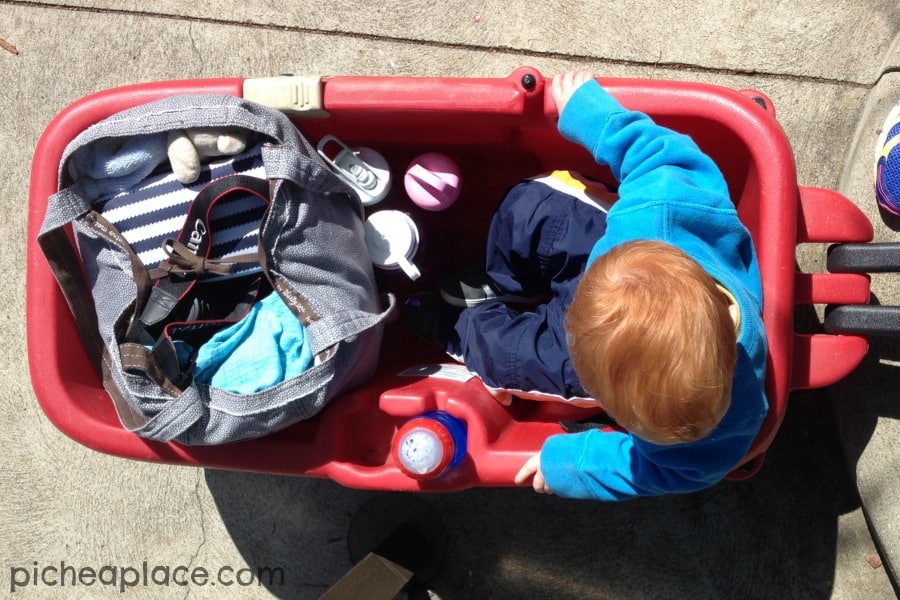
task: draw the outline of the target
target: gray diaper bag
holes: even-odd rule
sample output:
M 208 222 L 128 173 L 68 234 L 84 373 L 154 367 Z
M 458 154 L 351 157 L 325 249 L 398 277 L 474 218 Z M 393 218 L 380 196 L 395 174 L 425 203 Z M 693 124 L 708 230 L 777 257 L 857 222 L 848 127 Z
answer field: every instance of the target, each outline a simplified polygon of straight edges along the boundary
M 217 95 L 174 96 L 120 112 L 84 130 L 65 149 L 59 173 L 59 191 L 50 198 L 38 240 L 71 310 L 86 352 L 98 369 L 124 428 L 136 434 L 156 441 L 198 445 L 219 444 L 262 436 L 314 416 L 336 397 L 366 383 L 376 371 L 384 322 L 394 306 L 394 297 L 379 295 L 364 238 L 363 213 L 359 198 L 321 159 L 313 146 L 283 113 L 236 97 Z M 167 258 L 154 265 L 140 259 L 134 218 L 157 214 L 149 210 L 128 210 L 131 199 L 150 200 L 170 212 L 174 206 L 158 188 L 144 182 L 166 177 L 164 160 L 143 181 L 129 182 L 116 190 L 116 219 L 105 209 L 111 191 L 70 166 L 81 157 L 134 145 L 143 153 L 149 141 L 186 128 L 238 131 L 250 141 L 251 151 L 237 159 L 223 158 L 228 176 L 218 177 L 215 164 L 194 188 L 177 190 L 192 196 L 177 219 L 158 217 L 157 223 L 179 222 L 163 243 Z M 219 387 L 216 377 L 200 377 L 198 356 L 222 335 L 228 361 L 219 374 L 253 384 L 259 373 L 275 372 L 257 388 Z M 245 201 L 258 201 L 257 211 L 241 213 L 256 221 L 249 236 L 242 234 L 250 251 L 216 255 L 213 245 L 235 226 L 236 206 Z M 309 361 L 298 371 L 299 348 Z M 216 222 L 215 212 L 232 212 Z

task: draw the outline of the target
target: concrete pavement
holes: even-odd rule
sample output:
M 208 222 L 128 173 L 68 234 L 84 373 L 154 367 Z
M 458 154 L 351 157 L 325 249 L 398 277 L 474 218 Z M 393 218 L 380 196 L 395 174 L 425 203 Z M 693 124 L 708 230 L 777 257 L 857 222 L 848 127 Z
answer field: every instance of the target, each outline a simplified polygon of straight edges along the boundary
M 573 2 L 383 2 L 376 8 L 350 0 L 329 2 L 144 1 L 0 2 L 0 37 L 16 47 L 18 54 L 0 49 L 0 155 L 6 157 L 0 191 L 4 219 L 0 239 L 0 334 L 6 359 L 0 369 L 6 400 L 1 408 L 0 453 L 7 467 L 0 474 L 0 592 L 24 598 L 94 598 L 124 594 L 136 598 L 317 598 L 352 566 L 347 546 L 361 528 L 378 528 L 378 516 L 403 511 L 435 517 L 446 525 L 447 559 L 430 583 L 443 598 L 894 598 L 886 566 L 900 564 L 900 478 L 898 474 L 900 411 L 895 392 L 900 354 L 892 339 L 873 339 L 869 358 L 852 376 L 828 389 L 794 394 L 784 423 L 761 474 L 746 483 L 726 483 L 699 494 L 610 505 L 567 501 L 513 489 L 479 489 L 455 494 L 408 496 L 346 489 L 330 482 L 143 464 L 100 455 L 65 438 L 46 420 L 34 399 L 27 369 L 24 320 L 25 206 L 32 153 L 42 131 L 58 111 L 88 93 L 125 84 L 174 78 L 271 75 L 276 73 L 481 76 L 501 77 L 526 64 L 548 75 L 577 66 L 607 76 L 692 80 L 763 91 L 771 98 L 796 155 L 799 183 L 839 190 L 866 210 L 881 241 L 897 240 L 899 229 L 877 212 L 871 188 L 872 145 L 888 108 L 900 100 L 900 6 L 893 0 L 769 3 L 683 1 L 668 7 L 654 2 Z M 122 586 L 121 574 L 146 567 L 201 567 L 222 576 L 204 583 Z M 34 580 L 35 570 L 68 573 L 67 568 L 119 567 L 117 585 L 75 583 L 64 589 Z M 900 304 L 897 277 L 873 277 L 873 290 L 881 304 Z M 797 262 L 807 271 L 823 269 L 824 247 L 800 248 Z M 804 326 L 816 328 L 818 314 L 803 314 Z

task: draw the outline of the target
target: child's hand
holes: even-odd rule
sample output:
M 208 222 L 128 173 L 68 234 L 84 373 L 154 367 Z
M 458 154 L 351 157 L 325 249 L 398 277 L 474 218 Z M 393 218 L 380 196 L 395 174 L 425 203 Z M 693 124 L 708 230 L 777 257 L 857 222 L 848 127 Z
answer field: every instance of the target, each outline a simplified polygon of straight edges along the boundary
M 548 486 L 540 469 L 540 452 L 530 458 L 520 470 L 514 478 L 514 482 L 519 485 L 525 483 L 529 478 L 533 476 L 532 486 L 536 492 L 540 493 L 553 494 L 552 490 Z
M 562 114 L 564 107 L 573 94 L 581 85 L 594 78 L 593 74 L 589 72 L 581 72 L 571 71 L 554 77 L 550 87 L 551 94 L 555 102 L 558 114 Z

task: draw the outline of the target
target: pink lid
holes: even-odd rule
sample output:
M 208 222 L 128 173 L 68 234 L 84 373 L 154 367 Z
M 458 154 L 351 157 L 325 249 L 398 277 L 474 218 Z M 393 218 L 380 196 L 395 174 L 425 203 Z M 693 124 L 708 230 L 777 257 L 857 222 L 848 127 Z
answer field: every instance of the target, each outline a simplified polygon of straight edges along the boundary
M 407 194 L 414 203 L 425 210 L 436 211 L 444 210 L 453 204 L 459 196 L 461 185 L 460 170 L 456 163 L 444 154 L 433 152 L 423 154 L 412 161 L 407 170 L 404 179 L 404 184 Z

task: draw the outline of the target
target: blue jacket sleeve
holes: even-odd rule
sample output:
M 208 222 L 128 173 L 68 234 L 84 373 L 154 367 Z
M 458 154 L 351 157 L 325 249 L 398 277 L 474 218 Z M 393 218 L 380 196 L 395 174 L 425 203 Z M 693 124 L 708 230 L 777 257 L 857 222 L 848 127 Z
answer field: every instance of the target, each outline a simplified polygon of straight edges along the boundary
M 614 246 L 631 239 L 656 239 L 672 243 L 705 265 L 712 265 L 711 274 L 719 279 L 725 271 L 739 273 L 756 273 L 758 268 L 749 233 L 741 223 L 722 174 L 714 162 L 700 150 L 690 137 L 658 125 L 642 113 L 626 110 L 595 81 L 590 81 L 578 89 L 567 104 L 560 119 L 559 128 L 563 135 L 585 147 L 600 164 L 608 164 L 619 183 L 619 199 L 609 212 L 606 234 L 598 242 L 588 258 L 588 264 Z M 759 285 L 753 285 L 752 294 L 761 296 Z
M 609 165 L 615 177 L 620 183 L 618 204 L 628 208 L 651 199 L 660 199 L 660 190 L 670 199 L 701 203 L 733 210 L 726 185 L 720 171 L 711 158 L 702 153 L 690 137 L 658 125 L 643 113 L 627 110 L 595 81 L 589 81 L 576 90 L 564 109 L 559 122 L 559 130 L 567 138 L 585 147 L 598 163 Z
M 765 344 L 753 351 L 753 359 L 746 355 L 744 347 L 739 345 L 739 358 L 732 394 L 732 406 L 714 431 L 704 439 L 695 442 L 670 445 L 651 444 L 627 432 L 592 430 L 581 433 L 550 436 L 544 443 L 541 452 L 541 470 L 550 489 L 559 496 L 613 501 L 636 497 L 697 491 L 721 481 L 745 455 L 768 411 L 762 386 L 764 380 Z
M 635 497 L 690 492 L 706 488 L 722 480 L 746 452 L 748 441 L 759 426 L 758 419 L 748 419 L 742 427 L 724 429 L 701 441 L 670 446 L 659 446 L 648 443 L 628 433 L 593 430 L 581 433 L 552 436 L 546 440 L 541 452 L 541 468 L 547 484 L 554 493 L 564 497 L 616 501 Z

